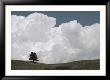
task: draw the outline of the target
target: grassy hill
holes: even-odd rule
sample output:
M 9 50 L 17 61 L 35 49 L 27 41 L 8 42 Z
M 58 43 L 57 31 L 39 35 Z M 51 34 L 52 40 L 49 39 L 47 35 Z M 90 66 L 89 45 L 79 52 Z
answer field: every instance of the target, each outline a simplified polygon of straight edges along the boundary
M 98 59 L 94 60 L 87 60 L 75 61 L 66 63 L 56 64 L 50 64 L 36 63 L 32 63 L 32 61 L 27 61 L 13 60 L 11 62 L 11 69 L 14 70 L 99 70 L 100 68 L 100 60 Z

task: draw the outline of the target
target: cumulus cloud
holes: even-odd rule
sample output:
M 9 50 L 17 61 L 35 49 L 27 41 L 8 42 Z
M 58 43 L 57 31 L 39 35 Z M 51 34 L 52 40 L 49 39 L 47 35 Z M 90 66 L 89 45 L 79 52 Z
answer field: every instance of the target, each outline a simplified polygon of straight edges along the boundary
M 35 12 L 27 16 L 28 17 L 22 16 L 12 15 L 11 18 L 11 33 L 12 37 L 11 46 L 11 59 L 18 60 L 29 60 L 29 55 L 31 51 L 33 51 L 37 53 L 39 60 L 40 63 L 54 64 L 55 63 L 64 63 L 79 60 L 98 59 L 100 58 L 100 24 L 98 23 L 94 23 L 93 25 L 85 26 L 84 27 L 79 23 L 75 20 L 65 23 L 63 23 L 57 27 L 55 27 L 56 22 L 56 18 L 45 15 L 44 14 Z

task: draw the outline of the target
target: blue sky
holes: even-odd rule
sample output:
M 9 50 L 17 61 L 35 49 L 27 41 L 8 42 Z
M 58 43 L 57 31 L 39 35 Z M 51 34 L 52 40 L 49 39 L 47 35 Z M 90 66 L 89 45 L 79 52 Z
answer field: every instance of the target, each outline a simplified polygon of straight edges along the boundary
M 60 25 L 62 23 L 69 22 L 67 21 L 77 20 L 81 25 L 86 26 L 87 25 L 91 25 L 95 23 L 100 23 L 100 12 L 98 11 L 13 11 L 12 10 L 11 15 L 15 15 L 26 16 L 32 13 L 37 12 L 42 13 L 51 17 L 55 17 L 56 19 L 56 26 Z

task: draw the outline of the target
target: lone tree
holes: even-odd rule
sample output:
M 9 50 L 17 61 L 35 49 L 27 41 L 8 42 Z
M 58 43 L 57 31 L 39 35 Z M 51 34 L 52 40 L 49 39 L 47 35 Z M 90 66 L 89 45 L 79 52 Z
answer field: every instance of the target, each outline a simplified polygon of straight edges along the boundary
M 37 56 L 35 52 L 31 52 L 29 60 L 33 60 L 33 62 L 34 64 L 34 61 L 38 61 L 38 60 Z

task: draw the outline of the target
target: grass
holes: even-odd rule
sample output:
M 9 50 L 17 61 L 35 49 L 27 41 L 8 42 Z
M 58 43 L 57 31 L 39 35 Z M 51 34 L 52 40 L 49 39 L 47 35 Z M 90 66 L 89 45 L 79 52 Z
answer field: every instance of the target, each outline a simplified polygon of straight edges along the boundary
M 99 70 L 100 68 L 100 59 L 95 59 L 97 60 L 83 60 L 70 62 L 66 63 L 56 64 L 50 64 L 36 63 L 32 63 L 32 61 L 27 61 L 15 60 L 11 60 L 11 69 L 14 70 Z

